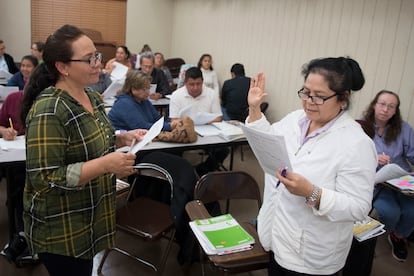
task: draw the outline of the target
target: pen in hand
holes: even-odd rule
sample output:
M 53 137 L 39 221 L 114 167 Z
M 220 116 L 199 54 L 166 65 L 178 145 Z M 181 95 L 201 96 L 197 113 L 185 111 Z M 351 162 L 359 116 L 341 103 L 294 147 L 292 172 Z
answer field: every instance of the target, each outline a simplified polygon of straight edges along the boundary
M 281 174 L 283 177 L 286 177 L 287 170 L 286 166 L 282 171 Z M 280 181 L 279 179 L 276 185 L 276 188 L 278 188 L 281 182 Z

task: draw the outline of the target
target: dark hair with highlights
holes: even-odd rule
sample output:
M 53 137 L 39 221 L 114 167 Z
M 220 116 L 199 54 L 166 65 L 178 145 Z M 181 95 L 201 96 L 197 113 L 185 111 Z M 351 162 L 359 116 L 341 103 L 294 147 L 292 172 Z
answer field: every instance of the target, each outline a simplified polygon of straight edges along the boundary
M 315 59 L 303 66 L 302 71 L 305 81 L 310 73 L 316 73 L 322 75 L 326 80 L 330 89 L 338 94 L 338 101 L 347 101 L 346 109 L 349 109 L 351 92 L 360 90 L 363 86 L 365 82 L 365 78 L 359 65 L 355 60 L 348 57 L 338 57 L 336 58 L 331 57 L 327 58 Z
M 59 78 L 60 74 L 55 65 L 56 62 L 69 62 L 73 55 L 72 47 L 72 43 L 84 34 L 79 28 L 71 25 L 63 25 L 47 38 L 44 48 L 43 55 L 43 62 L 34 69 L 28 82 L 25 87 L 24 95 L 22 100 L 20 118 L 22 122 L 25 122 L 28 113 L 33 103 L 39 94 L 46 88 L 50 86 L 55 85 Z

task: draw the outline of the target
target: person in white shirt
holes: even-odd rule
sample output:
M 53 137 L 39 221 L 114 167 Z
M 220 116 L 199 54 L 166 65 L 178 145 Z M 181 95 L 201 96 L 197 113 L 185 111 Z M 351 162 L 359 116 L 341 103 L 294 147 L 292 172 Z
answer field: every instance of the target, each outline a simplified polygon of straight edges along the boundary
M 5 52 L 6 48 L 5 43 L 4 41 L 0 39 L 0 70 L 2 70 L 11 73 L 9 74 L 14 74 L 18 72 L 19 70 L 14 61 L 13 57 L 8 54 Z
M 219 95 L 209 88 L 203 85 L 203 75 L 200 69 L 196 67 L 192 67 L 185 71 L 184 86 L 178 89 L 171 95 L 169 109 L 169 115 L 172 122 L 182 117 L 181 110 L 190 106 L 192 106 L 189 112 L 184 115 L 194 118 L 199 113 L 204 113 L 219 114 L 211 121 L 209 123 L 222 121 L 222 115 L 219 97 Z M 229 151 L 226 147 L 222 148 L 219 148 L 209 151 L 209 156 L 205 162 L 203 162 L 196 167 L 197 171 L 200 176 L 210 171 L 213 171 L 219 169 L 224 160 L 227 156 Z
M 276 175 L 265 174 L 264 200 L 258 216 L 258 235 L 263 248 L 270 251 L 269 275 L 337 275 L 344 265 L 352 242 L 354 221 L 364 220 L 371 208 L 377 161 L 377 153 L 372 139 L 366 135 L 361 127 L 350 115 L 348 111 L 352 91 L 358 91 L 363 87 L 365 80 L 358 63 L 351 58 L 339 57 L 313 60 L 303 67 L 304 84 L 297 93 L 303 108 L 290 113 L 276 123 L 270 124 L 259 108 L 267 95 L 264 91 L 266 77 L 261 72 L 252 80 L 248 96 L 249 114 L 246 120 L 246 126 L 271 134 L 284 136 L 287 150 L 292 168 L 277 168 Z
M 203 54 L 199 59 L 197 67 L 202 71 L 203 77 L 204 85 L 212 89 L 218 94 L 219 94 L 219 88 L 218 79 L 217 75 L 212 66 L 212 56 L 209 54 Z

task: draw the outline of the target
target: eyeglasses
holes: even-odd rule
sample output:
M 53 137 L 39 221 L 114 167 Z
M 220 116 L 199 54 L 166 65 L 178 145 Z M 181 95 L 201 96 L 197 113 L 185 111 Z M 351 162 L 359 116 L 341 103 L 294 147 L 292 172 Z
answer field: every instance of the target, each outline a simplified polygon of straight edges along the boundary
M 376 104 L 380 106 L 380 108 L 384 109 L 386 108 L 390 110 L 394 110 L 396 109 L 396 105 L 392 104 L 388 104 L 388 105 L 384 102 L 377 102 Z
M 96 52 L 96 53 L 87 59 L 70 59 L 69 62 L 84 62 L 89 64 L 91 68 L 96 66 L 98 61 L 101 62 L 102 62 L 102 53 L 98 52 Z
M 334 97 L 338 95 L 336 93 L 332 95 L 327 97 L 316 96 L 312 96 L 308 93 L 310 92 L 304 92 L 304 87 L 297 92 L 298 96 L 301 100 L 306 101 L 310 98 L 312 102 L 317 105 L 323 105 L 325 101 Z

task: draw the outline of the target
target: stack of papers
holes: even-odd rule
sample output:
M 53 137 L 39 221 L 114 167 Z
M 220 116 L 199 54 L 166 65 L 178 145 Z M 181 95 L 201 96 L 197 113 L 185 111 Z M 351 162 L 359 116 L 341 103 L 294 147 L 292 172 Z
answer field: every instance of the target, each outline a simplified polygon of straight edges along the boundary
M 195 125 L 195 130 L 201 137 L 206 136 L 219 136 L 223 138 L 228 141 L 236 140 L 241 138 L 245 138 L 244 132 L 243 131 L 240 127 L 223 121 L 224 122 L 215 122 L 210 125 Z
M 216 255 L 214 254 L 222 255 L 251 249 L 256 240 L 243 228 L 239 224 L 230 214 L 223 215 L 206 219 L 197 220 L 190 222 L 190 226 L 206 254 L 211 255 Z
M 354 224 L 353 233 L 355 238 L 360 242 L 364 241 L 371 238 L 378 236 L 384 233 L 385 233 L 384 224 L 383 224 L 376 220 L 368 216 L 365 220 L 359 222 L 355 222 Z
M 215 122 L 211 124 L 220 130 L 219 135 L 220 136 L 225 139 L 229 141 L 236 140 L 241 138 L 245 138 L 245 135 L 242 129 L 239 127 L 224 121 L 220 122 Z

